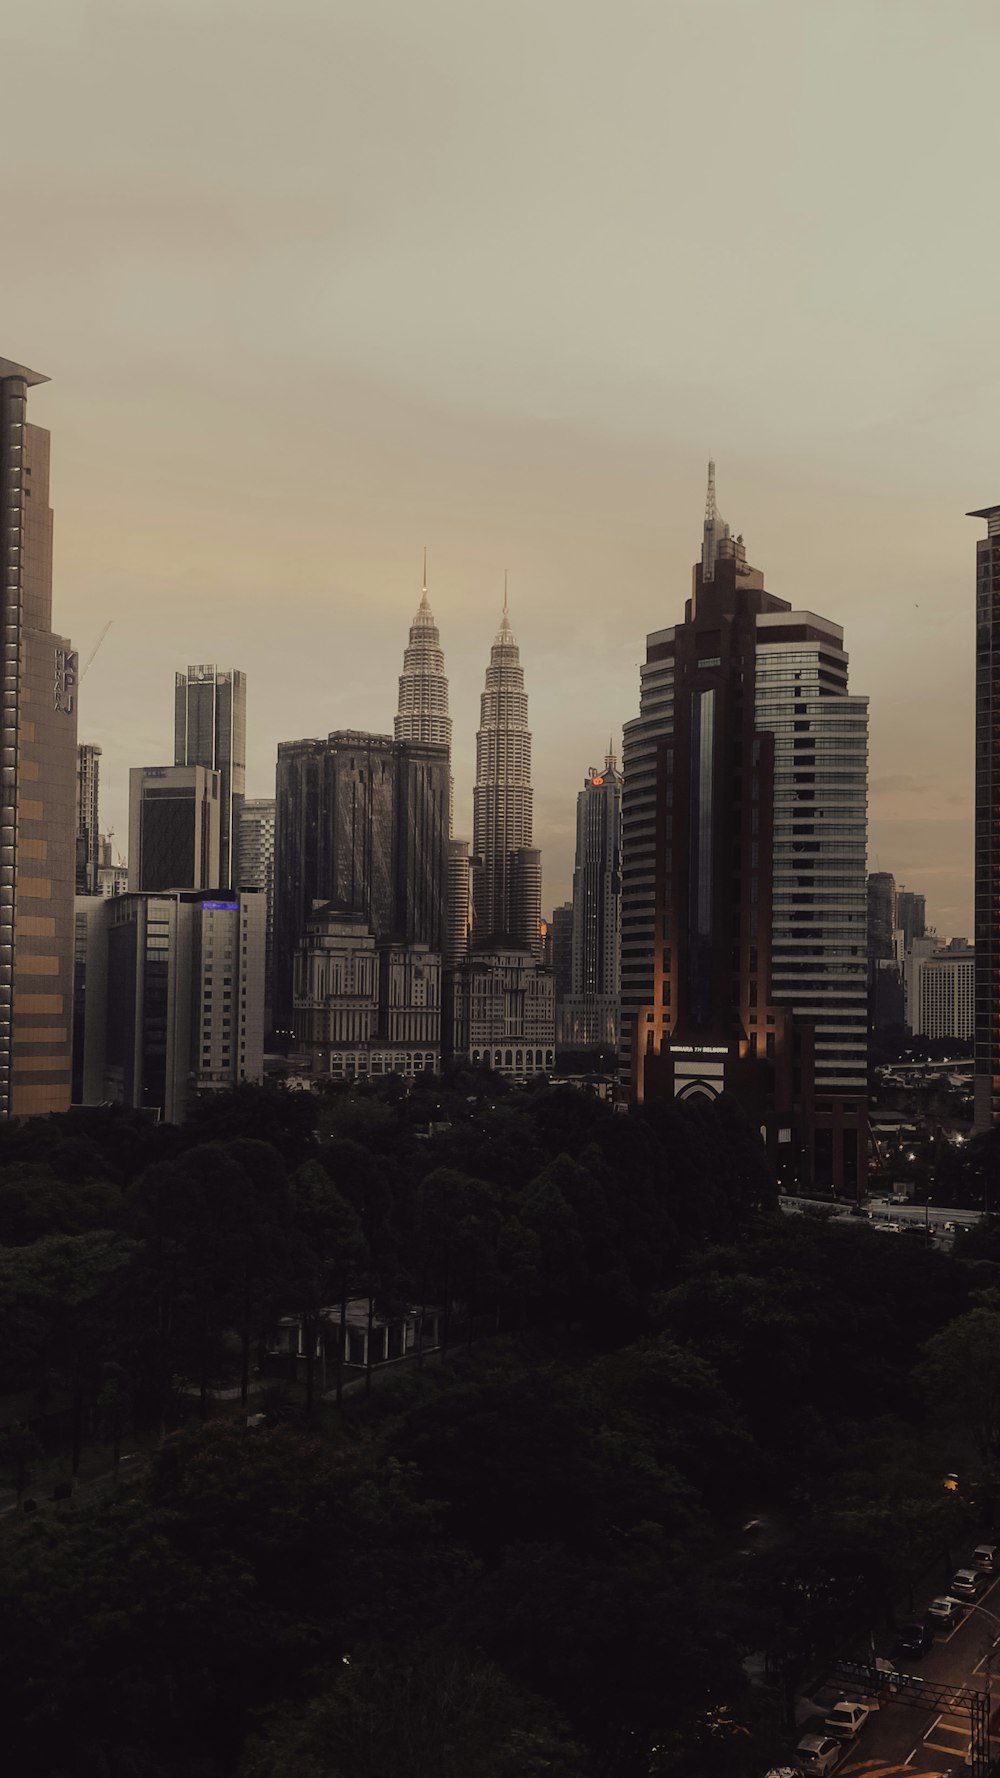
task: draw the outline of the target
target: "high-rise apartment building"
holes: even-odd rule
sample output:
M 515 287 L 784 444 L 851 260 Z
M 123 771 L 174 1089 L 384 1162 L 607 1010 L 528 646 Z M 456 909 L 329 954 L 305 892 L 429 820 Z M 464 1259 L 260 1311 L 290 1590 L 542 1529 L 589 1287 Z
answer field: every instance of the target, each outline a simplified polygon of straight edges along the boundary
M 975 896 L 974 927 L 975 959 L 975 1128 L 984 1131 L 1000 1120 L 1000 508 L 1000 503 L 968 514 L 986 521 L 988 534 L 977 542 L 976 618 Z
M 616 1051 L 620 1013 L 622 848 L 622 778 L 617 768 L 617 759 L 609 746 L 603 769 L 590 771 L 577 800 L 576 841 L 571 930 L 571 968 L 568 994 L 560 995 L 557 972 L 557 1005 L 562 1001 L 558 1027 L 559 1044 L 566 1049 Z
M 446 855 L 450 802 L 450 763 L 447 747 L 437 743 L 401 741 L 354 731 L 336 731 L 325 740 L 306 740 L 279 744 L 276 787 L 274 1011 L 276 1029 L 292 1033 L 294 959 L 315 904 L 329 902 L 342 911 L 364 915 L 376 942 L 423 943 L 440 956 L 444 932 Z
M 186 674 L 175 674 L 175 722 L 174 765 L 179 766 L 201 766 L 220 773 L 220 848 L 218 885 L 233 887 L 233 872 L 237 857 L 239 820 L 245 794 L 246 731 L 246 674 L 238 670 L 221 671 L 213 664 L 189 666 Z
M 238 854 L 237 887 L 257 888 L 263 893 L 265 905 L 265 1028 L 271 1029 L 274 913 L 275 799 L 247 798 L 243 803 L 238 832 Z
M 224 1090 L 263 1078 L 263 995 L 264 897 L 258 890 L 205 893 L 176 890 L 149 894 L 128 893 L 114 898 L 81 898 L 78 902 L 78 1003 L 83 1027 L 79 1043 L 81 1101 L 87 1103 L 111 1102 L 152 1112 L 168 1122 L 182 1122 L 198 1092 Z
M 0 993 L 0 1118 L 63 1111 L 69 1107 L 71 1086 L 71 1028 L 74 974 L 74 901 L 76 866 L 77 656 L 68 641 L 52 631 L 52 514 L 49 504 L 49 434 L 27 420 L 28 389 L 49 379 L 12 361 L 0 357 L 0 505 L 3 514 L 0 553 Z
M 128 885 L 130 891 L 156 891 L 170 889 L 208 889 L 220 887 L 220 833 L 221 773 L 199 766 L 133 768 L 130 772 Z
M 847 693 L 847 661 L 840 626 L 767 593 L 761 573 L 748 565 L 742 538 L 732 537 L 717 508 L 711 467 L 702 554 L 682 623 L 648 636 L 639 718 L 626 726 L 623 883 L 623 1000 L 636 1093 L 712 1099 L 725 1089 L 742 1098 L 784 1174 L 854 1191 L 864 1178 L 867 1149 L 867 960 L 865 871 L 868 702 Z
M 528 704 L 518 646 L 512 631 L 505 597 L 501 625 L 493 643 L 481 703 L 474 802 L 473 932 L 476 945 L 488 944 L 499 937 L 528 945 L 536 957 L 540 955 L 541 885 L 539 868 L 537 907 L 531 900 L 531 869 L 517 859 L 532 848 L 533 796 L 531 777 L 531 736 L 528 726 Z
M 77 750 L 77 793 L 76 802 L 77 826 L 75 886 L 77 895 L 98 893 L 97 873 L 100 855 L 99 828 L 99 762 L 102 750 L 98 745 L 79 742 Z

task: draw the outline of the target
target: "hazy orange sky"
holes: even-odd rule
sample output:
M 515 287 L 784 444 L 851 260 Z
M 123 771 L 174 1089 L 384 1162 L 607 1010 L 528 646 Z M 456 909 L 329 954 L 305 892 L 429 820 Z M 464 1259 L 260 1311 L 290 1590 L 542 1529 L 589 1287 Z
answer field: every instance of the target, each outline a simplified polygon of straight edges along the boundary
M 109 617 L 114 623 L 82 686 L 80 737 L 102 745 L 102 814 L 125 840 L 128 767 L 170 758 L 174 669 L 211 659 L 249 673 L 249 793 L 272 794 L 276 742 L 346 726 L 388 731 L 424 545 L 451 683 L 457 832 L 469 832 L 477 705 L 507 567 L 534 728 L 536 817 L 548 906 L 569 894 L 576 789 L 636 707 L 645 632 L 679 619 L 700 540 L 706 457 L 717 456 L 720 506 L 774 593 L 844 623 L 853 690 L 871 696 L 871 863 L 925 894 L 941 933 L 971 932 L 974 540 L 983 527 L 963 512 L 999 498 L 996 190 L 1000 11 L 987 0 L 433 0 L 37 0 L 0 16 L 3 261 L 0 352 L 52 376 L 31 398 L 31 416 L 53 432 L 57 621 L 86 657 Z

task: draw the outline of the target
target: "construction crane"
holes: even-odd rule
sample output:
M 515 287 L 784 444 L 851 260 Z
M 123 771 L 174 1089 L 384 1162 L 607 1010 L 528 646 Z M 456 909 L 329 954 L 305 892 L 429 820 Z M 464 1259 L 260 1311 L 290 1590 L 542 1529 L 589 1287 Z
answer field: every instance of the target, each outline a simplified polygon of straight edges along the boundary
M 81 680 L 85 675 L 102 644 L 114 619 L 108 619 L 104 625 L 80 673 Z

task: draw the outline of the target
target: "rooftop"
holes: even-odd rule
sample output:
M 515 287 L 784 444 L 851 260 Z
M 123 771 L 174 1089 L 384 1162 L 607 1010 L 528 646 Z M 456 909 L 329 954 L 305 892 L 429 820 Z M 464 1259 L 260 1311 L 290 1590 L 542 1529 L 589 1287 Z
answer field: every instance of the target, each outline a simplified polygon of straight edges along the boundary
M 33 371 L 22 365 L 4 358 L 0 358 L 0 380 L 11 378 L 23 379 L 30 386 L 34 386 L 50 380 L 46 374 Z

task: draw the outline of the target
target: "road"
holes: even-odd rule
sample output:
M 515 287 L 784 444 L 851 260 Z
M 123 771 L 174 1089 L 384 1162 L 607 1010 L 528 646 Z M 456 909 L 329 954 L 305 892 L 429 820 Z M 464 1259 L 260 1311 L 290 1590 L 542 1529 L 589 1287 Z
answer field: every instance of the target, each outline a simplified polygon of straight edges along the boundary
M 959 1707 L 931 1710 L 893 1698 L 882 1707 L 859 1738 L 857 1744 L 837 1768 L 836 1778 L 939 1778 L 965 1773 L 970 1739 L 968 1712 Z M 930 1652 L 918 1663 L 897 1662 L 900 1668 L 940 1685 L 988 1690 L 986 1666 L 997 1642 L 997 1626 L 987 1617 L 971 1609 L 961 1624 L 948 1634 L 937 1638 Z M 1000 1575 L 975 1602 L 1000 1618 Z M 880 1651 L 893 1658 L 890 1646 Z

